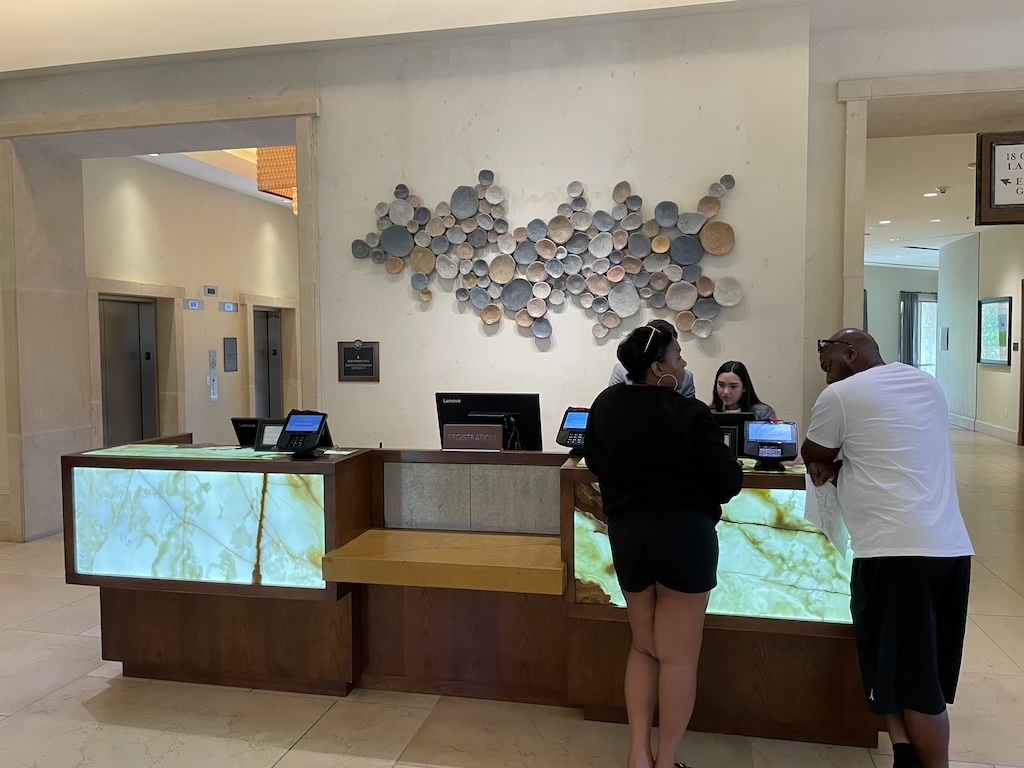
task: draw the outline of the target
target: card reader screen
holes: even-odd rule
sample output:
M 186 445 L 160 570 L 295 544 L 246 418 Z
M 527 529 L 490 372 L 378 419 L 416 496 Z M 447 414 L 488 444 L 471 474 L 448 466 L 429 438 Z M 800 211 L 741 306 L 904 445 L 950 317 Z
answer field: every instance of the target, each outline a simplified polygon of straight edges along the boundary
M 265 427 L 263 435 L 263 443 L 266 445 L 276 445 L 284 428 L 282 425 L 269 425 Z
M 587 425 L 589 411 L 570 411 L 566 413 L 563 424 L 563 429 L 572 430 L 585 430 Z
M 324 415 L 301 415 L 297 414 L 290 417 L 285 428 L 286 432 L 313 433 L 319 430 L 324 419 Z
M 796 425 L 786 423 L 754 422 L 747 422 L 746 427 L 746 438 L 748 442 L 771 443 L 796 443 L 797 439 Z

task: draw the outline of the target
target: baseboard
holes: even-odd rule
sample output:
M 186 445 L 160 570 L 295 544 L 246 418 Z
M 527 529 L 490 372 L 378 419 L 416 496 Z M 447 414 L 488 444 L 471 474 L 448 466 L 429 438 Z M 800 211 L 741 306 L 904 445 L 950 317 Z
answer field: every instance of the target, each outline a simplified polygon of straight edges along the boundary
M 970 431 L 976 431 L 976 421 L 974 418 L 951 413 L 949 415 L 949 423 L 953 426 Z
M 1014 444 L 1017 444 L 1017 431 L 978 420 L 976 422 L 975 430 L 982 434 Z

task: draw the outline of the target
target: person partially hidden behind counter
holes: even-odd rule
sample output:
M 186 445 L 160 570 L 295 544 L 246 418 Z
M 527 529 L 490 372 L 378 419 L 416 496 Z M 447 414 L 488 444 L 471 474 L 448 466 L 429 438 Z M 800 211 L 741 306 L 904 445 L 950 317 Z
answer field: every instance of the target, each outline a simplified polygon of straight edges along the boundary
M 625 694 L 630 733 L 629 768 L 674 768 L 677 750 L 693 712 L 704 621 L 709 594 L 717 583 L 718 541 L 715 528 L 722 516 L 721 506 L 741 491 L 742 471 L 705 403 L 681 396 L 676 390 L 686 368 L 677 338 L 653 324 L 636 329 L 618 346 L 617 355 L 632 383 L 609 386 L 593 401 L 585 437 L 585 460 L 601 484 L 614 566 L 626 601 L 632 639 L 625 675 Z M 656 760 L 651 750 L 651 730 L 656 704 L 660 720 Z
M 738 412 L 753 413 L 758 420 L 765 421 L 776 420 L 775 409 L 761 401 L 758 397 L 746 366 L 740 361 L 728 361 L 721 366 L 716 375 L 711 409 L 716 412 Z
M 684 368 L 682 374 L 679 378 L 676 391 L 685 397 L 693 398 L 696 394 L 693 373 Z M 624 383 L 630 384 L 626 369 L 621 362 L 617 362 L 613 368 L 609 382 L 609 386 Z M 670 323 L 661 319 L 656 319 L 648 323 L 648 327 L 656 327 L 661 331 L 671 335 L 673 339 L 679 337 L 675 327 Z

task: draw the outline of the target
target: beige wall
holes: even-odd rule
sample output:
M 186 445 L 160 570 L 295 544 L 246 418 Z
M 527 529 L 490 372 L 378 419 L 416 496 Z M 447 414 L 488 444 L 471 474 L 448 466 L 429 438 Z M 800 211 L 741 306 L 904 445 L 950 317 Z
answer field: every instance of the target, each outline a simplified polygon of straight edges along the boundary
M 900 291 L 934 293 L 938 291 L 938 270 L 933 270 L 865 265 L 865 286 L 868 296 L 868 323 L 870 332 L 878 342 L 883 359 L 887 362 L 897 361 L 899 354 L 900 314 Z
M 975 430 L 978 400 L 977 354 L 977 313 L 980 236 L 974 234 L 940 248 L 938 286 L 939 298 L 937 313 L 940 341 L 936 362 L 936 377 L 943 389 L 949 406 L 951 423 L 966 429 Z M 948 350 L 942 350 L 941 337 L 944 328 L 949 328 Z
M 979 299 L 1012 296 L 1011 344 L 1021 340 L 1021 284 L 1024 279 L 1024 232 L 1018 227 L 994 227 L 982 233 L 979 278 Z M 1021 354 L 1011 350 L 1011 367 L 977 366 L 977 430 L 1016 443 L 1019 424 L 1019 412 L 1021 393 Z
M 290 210 L 132 158 L 83 161 L 86 273 L 91 278 L 185 287 L 187 297 L 201 298 L 204 285 L 216 285 L 220 291 L 219 299 L 206 299 L 204 311 L 185 311 L 182 316 L 185 361 L 186 427 L 198 441 L 229 442 L 234 440 L 229 417 L 249 414 L 247 366 L 250 362 L 247 347 L 246 314 L 218 312 L 218 301 L 238 302 L 242 294 L 296 299 L 298 294 L 297 241 L 296 219 Z M 223 370 L 223 337 L 236 337 L 239 345 L 239 372 L 228 373 Z M 218 402 L 211 402 L 207 381 L 209 349 L 217 350 L 220 389 Z

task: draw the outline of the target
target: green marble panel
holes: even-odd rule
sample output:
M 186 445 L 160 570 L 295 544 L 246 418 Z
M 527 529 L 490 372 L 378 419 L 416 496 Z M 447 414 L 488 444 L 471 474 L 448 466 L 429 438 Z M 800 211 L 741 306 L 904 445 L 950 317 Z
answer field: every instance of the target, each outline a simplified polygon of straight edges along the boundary
M 718 586 L 712 593 L 708 613 L 753 617 L 851 623 L 849 584 L 853 555 L 843 556 L 816 527 L 804 520 L 804 491 L 745 489 L 723 509 L 723 519 L 718 528 L 720 547 Z M 617 582 L 597 487 L 578 483 L 576 493 L 574 553 L 576 602 L 626 606 Z
M 323 475 L 246 472 L 193 471 L 76 467 L 73 474 L 73 491 L 77 569 L 80 574 L 138 578 L 323 589 L 322 560 L 325 553 L 324 480 Z

